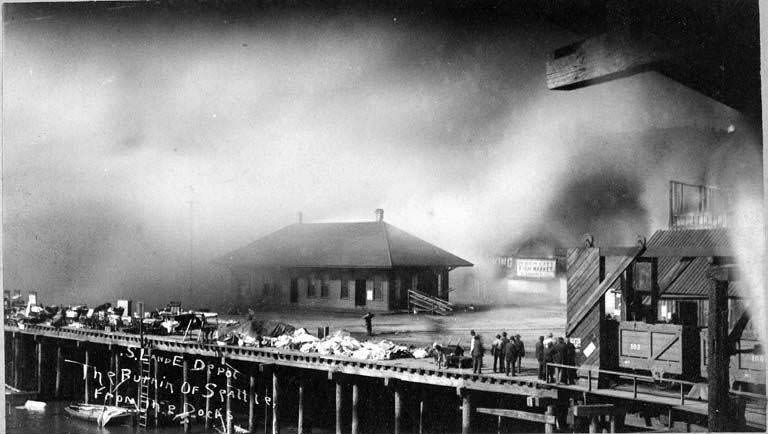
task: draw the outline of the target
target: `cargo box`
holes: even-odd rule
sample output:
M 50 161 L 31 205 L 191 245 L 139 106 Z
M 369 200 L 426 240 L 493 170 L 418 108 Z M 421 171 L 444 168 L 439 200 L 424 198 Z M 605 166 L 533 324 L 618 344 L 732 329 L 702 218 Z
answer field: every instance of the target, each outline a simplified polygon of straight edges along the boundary
M 699 356 L 699 335 L 696 328 L 674 324 L 659 323 L 655 324 L 633 321 L 622 321 L 619 325 L 619 367 L 627 369 L 648 371 L 656 376 L 673 375 L 689 379 L 695 379 L 699 374 L 700 365 Z
M 735 346 L 737 350 L 752 352 L 734 354 L 730 357 L 730 362 L 729 377 L 731 382 L 739 382 L 757 384 L 765 384 L 765 358 L 764 349 L 758 337 L 745 333 Z M 708 328 L 703 328 L 700 333 L 701 363 L 701 376 L 707 379 L 707 356 Z

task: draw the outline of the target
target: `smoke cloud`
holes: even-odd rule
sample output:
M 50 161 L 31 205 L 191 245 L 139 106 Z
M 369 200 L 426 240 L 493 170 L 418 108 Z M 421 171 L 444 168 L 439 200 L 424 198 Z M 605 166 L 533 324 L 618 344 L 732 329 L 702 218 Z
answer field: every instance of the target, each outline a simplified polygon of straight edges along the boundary
M 44 302 L 97 302 L 124 296 L 159 304 L 191 293 L 200 304 L 219 300 L 229 277 L 210 260 L 292 222 L 300 209 L 308 221 L 373 220 L 373 208 L 384 208 L 387 221 L 478 264 L 479 273 L 488 268 L 486 258 L 541 239 L 555 246 L 580 245 L 583 232 L 593 233 L 599 245 L 633 244 L 637 233 L 647 235 L 666 224 L 667 181 L 707 182 L 717 153 L 733 158 L 717 171 L 740 173 L 740 151 L 748 141 L 729 142 L 722 130 L 742 120 L 740 114 L 652 71 L 580 90 L 561 92 L 546 89 L 544 66 L 549 53 L 579 37 L 532 18 L 490 24 L 426 18 L 415 11 L 310 13 L 298 10 L 234 16 L 225 12 L 171 11 L 150 7 L 110 10 L 105 7 L 90 15 L 80 9 L 33 13 L 23 5 L 6 6 L 4 88 L 4 252 L 6 289 L 39 290 Z

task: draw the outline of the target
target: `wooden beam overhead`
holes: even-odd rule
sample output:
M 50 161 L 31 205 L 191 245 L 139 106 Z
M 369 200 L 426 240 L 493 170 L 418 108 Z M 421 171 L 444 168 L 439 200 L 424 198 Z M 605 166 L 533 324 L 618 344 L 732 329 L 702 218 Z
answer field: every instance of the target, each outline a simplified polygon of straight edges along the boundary
M 556 50 L 546 65 L 547 88 L 554 90 L 566 90 L 578 88 L 632 74 L 648 68 L 652 65 L 669 60 L 675 55 L 660 39 L 651 36 L 637 37 L 627 30 L 601 34 Z

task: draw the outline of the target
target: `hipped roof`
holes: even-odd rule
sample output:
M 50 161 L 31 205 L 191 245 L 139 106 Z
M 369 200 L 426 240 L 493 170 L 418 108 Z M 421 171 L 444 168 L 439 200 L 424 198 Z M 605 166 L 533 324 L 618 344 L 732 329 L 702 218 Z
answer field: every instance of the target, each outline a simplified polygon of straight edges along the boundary
M 242 248 L 221 257 L 215 262 L 231 266 L 268 266 L 334 268 L 387 268 L 409 266 L 429 266 L 452 267 L 473 266 L 471 263 L 385 222 L 357 222 L 355 223 L 298 223 L 290 225 L 272 233 Z

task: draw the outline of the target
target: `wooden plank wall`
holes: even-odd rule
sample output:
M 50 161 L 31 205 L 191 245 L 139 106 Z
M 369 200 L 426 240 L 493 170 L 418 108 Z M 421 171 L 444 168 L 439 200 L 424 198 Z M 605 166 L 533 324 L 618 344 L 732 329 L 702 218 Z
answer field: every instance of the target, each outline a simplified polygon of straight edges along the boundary
M 597 290 L 603 274 L 599 248 L 573 248 L 568 250 L 567 259 L 567 324 L 569 329 L 574 319 L 574 315 L 593 292 Z M 604 303 L 597 303 L 587 314 L 585 318 L 568 337 L 580 339 L 580 350 L 577 354 L 576 365 L 590 365 L 596 367 L 600 367 L 601 339 L 601 320 L 604 316 Z M 587 356 L 583 351 L 592 343 L 595 349 Z

